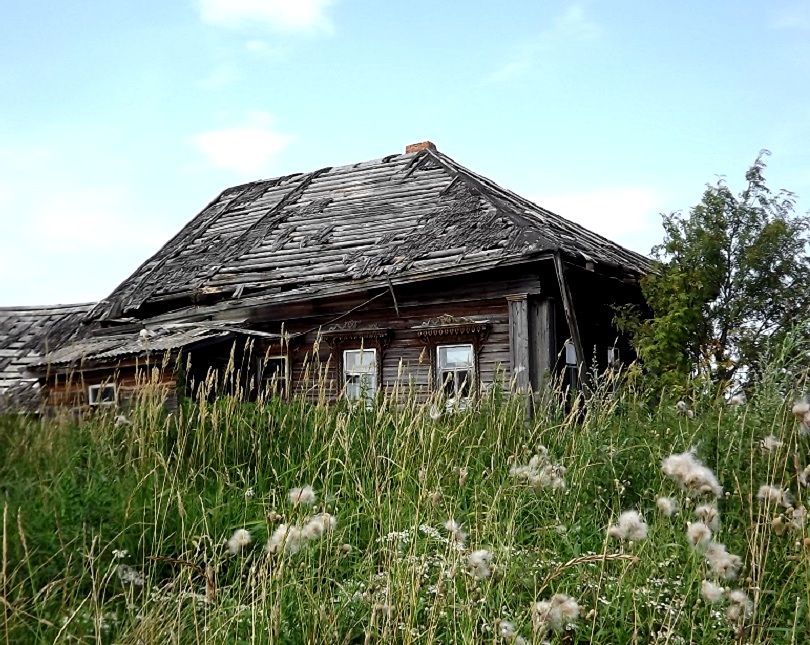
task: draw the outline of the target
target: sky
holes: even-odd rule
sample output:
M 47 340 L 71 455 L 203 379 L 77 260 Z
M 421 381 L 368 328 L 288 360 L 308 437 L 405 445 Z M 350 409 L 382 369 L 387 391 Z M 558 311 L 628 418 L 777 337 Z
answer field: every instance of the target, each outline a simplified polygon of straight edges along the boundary
M 797 213 L 810 209 L 810 5 L 805 1 L 691 0 L 670 3 L 626 0 L 372 1 L 354 0 L 28 0 L 4 5 L 0 36 L 0 306 L 90 302 L 105 297 L 225 188 L 252 180 L 368 160 L 403 151 L 407 144 L 429 139 L 454 160 L 555 212 L 644 254 L 662 240 L 661 213 L 687 210 L 698 202 L 706 185 L 724 177 L 735 193 L 743 188 L 744 174 L 762 148 L 771 150 L 766 177 L 772 189 L 785 188 L 797 193 Z

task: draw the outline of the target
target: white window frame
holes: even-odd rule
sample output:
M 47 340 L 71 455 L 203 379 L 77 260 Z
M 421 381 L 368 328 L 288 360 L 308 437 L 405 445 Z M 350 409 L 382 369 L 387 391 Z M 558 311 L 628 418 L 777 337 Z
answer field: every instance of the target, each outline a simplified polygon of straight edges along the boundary
M 607 348 L 607 365 L 608 369 L 613 370 L 618 370 L 621 365 L 620 350 L 618 346 L 611 346 Z
M 455 343 L 453 344 L 436 345 L 436 362 L 437 384 L 439 391 L 444 392 L 447 386 L 447 380 L 446 376 L 449 372 L 453 372 L 453 396 L 447 399 L 459 402 L 468 400 L 471 395 L 475 385 L 476 377 L 476 353 L 474 344 L 470 343 Z M 471 361 L 468 367 L 464 368 L 455 367 L 447 365 L 442 365 L 442 350 L 456 349 L 461 348 L 469 349 Z M 468 372 L 470 381 L 466 386 L 466 393 L 460 396 L 459 393 L 459 380 L 456 376 L 462 372 Z
M 115 406 L 118 402 L 118 386 L 113 382 L 102 383 L 88 386 L 88 404 L 91 406 Z M 100 394 L 109 388 L 111 388 L 113 392 L 113 400 L 111 401 L 100 400 Z
M 564 344 L 564 353 L 566 368 L 566 370 L 569 376 L 570 388 L 572 391 L 578 389 L 579 385 L 579 363 L 576 350 L 576 347 L 572 339 L 567 339 Z
M 378 354 L 376 348 L 366 348 L 362 347 L 343 350 L 343 379 L 345 395 L 348 400 L 353 401 L 365 400 L 367 405 L 371 405 L 377 393 L 378 367 Z M 350 354 L 358 354 L 360 358 L 359 363 L 361 367 L 351 369 L 347 368 L 349 363 L 347 359 Z M 363 356 L 369 354 L 374 357 L 370 366 L 364 366 Z M 360 387 L 359 391 L 354 390 L 350 383 L 356 376 Z
M 281 361 L 283 365 L 283 373 L 282 378 L 276 381 L 279 385 L 278 393 L 284 398 L 288 398 L 290 390 L 290 370 L 289 357 L 284 354 L 279 354 L 275 355 L 269 355 L 257 358 L 258 366 L 259 382 L 258 387 L 260 395 L 264 396 L 267 395 L 266 383 L 270 381 L 272 377 L 265 377 L 268 365 L 270 361 Z

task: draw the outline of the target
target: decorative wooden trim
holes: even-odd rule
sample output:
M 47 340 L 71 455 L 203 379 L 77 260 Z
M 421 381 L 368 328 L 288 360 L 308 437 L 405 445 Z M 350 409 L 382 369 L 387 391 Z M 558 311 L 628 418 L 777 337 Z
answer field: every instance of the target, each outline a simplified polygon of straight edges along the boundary
M 383 386 L 383 365 L 384 355 L 391 339 L 391 330 L 377 327 L 358 327 L 356 321 L 350 321 L 339 325 L 334 325 L 327 329 L 321 331 L 321 337 L 331 348 L 341 389 L 345 387 L 344 361 L 343 354 L 345 350 L 362 349 L 376 349 L 376 371 L 378 392 Z
M 452 345 L 471 344 L 474 352 L 474 390 L 478 389 L 480 385 L 480 355 L 481 351 L 490 331 L 489 320 L 476 320 L 465 317 L 456 317 L 446 314 L 436 318 L 430 319 L 412 328 L 427 347 L 429 352 L 431 375 L 431 387 L 434 392 L 440 386 L 437 382 L 437 365 L 438 361 L 437 350 L 438 345 Z

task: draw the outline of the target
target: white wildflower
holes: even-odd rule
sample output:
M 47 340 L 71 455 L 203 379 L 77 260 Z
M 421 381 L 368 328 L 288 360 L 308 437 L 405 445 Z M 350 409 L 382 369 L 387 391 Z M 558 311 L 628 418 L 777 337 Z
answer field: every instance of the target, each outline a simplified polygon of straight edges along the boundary
M 267 545 L 267 549 L 268 553 L 274 554 L 282 551 L 286 554 L 293 555 L 299 551 L 304 541 L 301 531 L 297 526 L 288 526 L 285 524 L 280 524 L 269 538 Z
M 685 401 L 681 400 L 679 400 L 676 404 L 676 410 L 682 414 L 686 414 L 689 410 L 690 409 L 688 405 Z
M 658 508 L 663 515 L 667 517 L 671 517 L 675 515 L 679 512 L 680 508 L 678 501 L 676 499 L 669 497 L 659 497 L 656 503 Z
M 760 448 L 761 452 L 765 453 L 769 453 L 775 451 L 783 445 L 783 442 L 773 435 L 769 435 L 760 441 Z
M 288 494 L 288 498 L 291 504 L 295 505 L 297 504 L 312 505 L 316 502 L 317 495 L 310 484 L 303 487 L 296 487 L 291 489 Z
M 739 556 L 728 553 L 724 544 L 716 542 L 711 542 L 706 549 L 705 557 L 711 571 L 717 576 L 726 579 L 732 579 L 736 578 L 742 565 L 742 560 Z
M 759 490 L 757 496 L 758 499 L 765 502 L 772 502 L 785 508 L 791 507 L 793 500 L 791 493 L 788 491 L 772 485 L 762 485 Z
M 144 578 L 141 573 L 132 567 L 125 564 L 118 564 L 116 571 L 121 582 L 125 585 L 130 585 L 138 587 L 143 587 L 145 582 Z
M 542 444 L 538 449 L 538 453 L 534 455 L 526 465 L 513 465 L 508 473 L 517 480 L 525 483 L 533 488 L 550 488 L 554 490 L 564 490 L 566 486 L 564 478 L 566 468 L 562 465 L 553 463 L 548 456 L 548 451 Z
M 720 518 L 718 509 L 714 506 L 709 504 L 703 504 L 695 507 L 694 514 L 714 533 L 720 530 Z
M 636 542 L 646 539 L 649 527 L 638 512 L 634 510 L 630 510 L 622 513 L 619 517 L 617 524 L 608 528 L 608 535 L 623 540 Z
M 722 600 L 726 590 L 721 586 L 707 580 L 703 580 L 701 587 L 701 594 L 703 598 L 707 603 L 712 604 L 716 603 Z
M 753 610 L 753 604 L 746 594 L 743 590 L 738 589 L 729 592 L 728 595 L 729 606 L 726 615 L 729 621 L 733 623 L 737 623 L 751 617 Z
M 687 541 L 693 549 L 701 551 L 705 550 L 710 544 L 712 537 L 712 532 L 706 524 L 702 522 L 687 523 Z
M 237 529 L 227 543 L 227 547 L 232 555 L 238 555 L 243 549 L 251 543 L 252 539 L 251 534 L 245 529 Z
M 708 468 L 691 452 L 677 453 L 665 458 L 662 463 L 662 472 L 677 482 L 681 489 L 695 495 L 710 493 L 717 497 L 722 496 L 722 488 L 713 472 Z
M 490 551 L 481 549 L 474 551 L 468 556 L 467 561 L 468 566 L 472 574 L 477 580 L 481 580 L 490 576 L 491 572 L 489 566 L 492 556 Z
M 125 558 L 129 556 L 129 554 L 128 550 L 124 549 L 120 550 L 115 548 L 112 552 L 113 559 L 121 559 Z

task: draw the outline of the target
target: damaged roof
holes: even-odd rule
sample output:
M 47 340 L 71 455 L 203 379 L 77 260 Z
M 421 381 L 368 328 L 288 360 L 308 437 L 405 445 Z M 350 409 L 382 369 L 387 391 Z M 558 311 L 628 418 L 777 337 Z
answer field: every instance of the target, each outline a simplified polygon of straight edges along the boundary
M 259 298 L 279 302 L 339 293 L 389 281 L 395 284 L 518 263 L 556 253 L 638 277 L 650 269 L 650 260 L 555 214 L 465 168 L 433 148 L 391 156 L 366 162 L 275 178 L 228 188 L 94 309 L 92 318 L 148 317 L 198 304 Z
M 77 334 L 81 321 L 96 303 L 29 307 L 0 307 L 0 410 L 7 408 L 32 410 L 38 408 L 39 394 L 36 380 L 25 373 L 28 367 L 43 356 L 49 349 L 66 343 Z
M 184 349 L 234 338 L 238 335 L 279 338 L 279 335 L 238 328 L 226 323 L 211 322 L 206 324 L 200 323 L 180 323 L 152 326 L 148 329 L 134 329 L 110 331 L 78 339 L 32 362 L 30 366 L 32 370 L 41 370 L 46 367 L 59 369 L 70 367 L 87 366 L 112 360 L 120 360 L 137 356 L 152 355 L 161 358 L 175 350 Z

